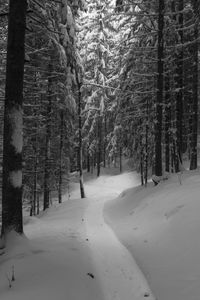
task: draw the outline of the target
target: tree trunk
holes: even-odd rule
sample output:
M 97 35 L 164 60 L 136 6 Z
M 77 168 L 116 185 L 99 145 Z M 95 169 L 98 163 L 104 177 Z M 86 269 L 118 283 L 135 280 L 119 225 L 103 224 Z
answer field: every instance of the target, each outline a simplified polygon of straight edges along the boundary
M 92 154 L 91 159 L 91 163 L 90 161 L 91 165 L 91 174 L 93 174 L 94 168 L 94 154 Z
M 119 148 L 119 161 L 120 173 L 122 173 L 122 169 L 123 171 L 122 166 L 122 145 L 120 145 Z
M 97 177 L 101 176 L 100 175 L 101 163 L 102 141 L 102 117 L 103 116 L 99 115 L 98 120 L 98 138 L 97 153 Z
M 163 94 L 163 71 L 164 61 L 163 63 L 164 55 L 164 39 L 163 35 L 164 25 L 164 10 L 165 6 L 164 4 L 164 0 L 159 0 L 158 17 L 158 43 L 157 58 L 158 62 L 157 69 L 158 74 L 157 81 L 157 88 L 156 109 L 156 114 L 155 135 L 155 173 L 156 177 L 161 177 L 162 175 L 162 116 Z
M 18 233 L 23 233 L 22 208 L 22 152 L 23 140 L 22 136 L 23 124 L 23 114 L 22 110 L 23 96 L 24 61 L 25 53 L 25 49 L 24 45 L 25 41 L 26 14 L 27 4 L 26 0 L 10 0 L 9 5 L 8 28 L 7 56 L 6 75 L 5 100 L 4 123 L 4 135 L 3 140 L 4 144 L 3 149 L 3 175 L 2 198 L 2 236 L 5 237 L 10 232 L 14 230 Z
M 35 153 L 34 162 L 34 171 L 33 186 L 33 197 L 32 212 L 33 215 L 36 215 L 36 211 L 37 195 L 37 153 Z
M 175 86 L 176 90 L 175 94 L 176 102 L 176 147 L 175 168 L 175 172 L 179 172 L 180 168 L 179 164 L 181 163 L 182 165 L 183 142 L 183 134 L 182 130 L 183 116 L 183 48 L 181 48 L 176 55 L 176 59 L 175 80 Z M 182 12 L 184 7 L 183 2 L 183 0 L 179 0 L 177 9 L 180 13 L 178 15 L 177 26 L 178 24 L 178 33 L 180 38 L 180 43 L 178 40 L 178 44 L 179 43 L 183 44 L 183 14 Z
M 193 70 L 193 97 L 192 114 L 193 118 L 192 119 L 192 128 L 191 147 L 191 151 L 190 170 L 198 169 L 197 168 L 197 144 L 198 124 L 198 35 L 199 15 L 198 13 L 199 9 L 199 5 L 197 0 L 194 0 L 193 7 L 194 7 L 195 17 L 194 38 L 195 42 L 193 46 L 194 65 Z
M 90 159 L 89 146 L 88 148 L 87 152 L 88 150 L 87 157 L 87 171 L 89 174 L 90 170 L 90 165 L 91 163 Z
M 106 166 L 106 154 L 107 140 L 107 116 L 106 111 L 105 109 L 104 118 L 104 151 L 103 155 L 104 165 L 104 169 Z
M 64 113 L 62 109 L 60 112 L 60 141 L 59 158 L 59 175 L 58 192 L 58 197 L 59 203 L 62 203 L 62 162 L 63 146 L 63 136 L 64 120 Z
M 169 173 L 170 171 L 170 132 L 171 116 L 171 112 L 170 93 L 170 79 L 168 75 L 166 76 L 165 85 L 165 171 Z M 168 71 L 168 70 L 169 69 L 165 70 Z
M 33 197 L 32 210 L 32 214 L 35 215 L 36 215 L 36 211 L 37 197 L 37 181 L 38 163 L 38 156 L 37 158 L 38 150 L 38 128 L 37 111 L 37 107 L 34 112 L 35 120 L 34 129 L 35 137 L 33 146 L 34 154 L 34 163 L 33 180 Z M 36 80 L 37 82 L 36 75 L 36 71 L 35 74 L 35 85 L 37 89 L 37 87 Z M 37 105 L 38 99 L 36 95 L 35 101 L 35 105 Z
M 52 86 L 53 82 L 52 75 L 53 68 L 51 60 L 49 63 L 49 68 L 48 87 L 48 99 L 46 121 L 46 132 L 45 151 L 45 157 L 44 176 L 44 195 L 43 206 L 43 210 L 46 210 L 48 207 L 49 209 L 50 199 L 50 189 L 49 191 L 50 183 L 50 148 L 51 128 L 51 122 L 52 102 Z
M 147 186 L 148 178 L 148 141 L 149 127 L 148 122 L 149 124 L 149 100 L 147 97 L 146 104 L 146 116 L 145 133 L 145 165 L 144 180 L 145 186 Z
M 143 150 L 141 150 L 140 161 L 140 168 L 141 182 L 142 187 L 144 184 L 144 173 L 143 158 Z
M 78 85 L 78 111 L 79 129 L 79 142 L 78 157 L 79 173 L 80 191 L 81 198 L 85 198 L 85 194 L 83 180 L 83 176 L 82 155 L 83 150 L 82 147 L 82 119 L 81 115 L 82 111 L 81 102 L 81 84 L 79 83 L 78 74 L 76 74 L 77 81 Z

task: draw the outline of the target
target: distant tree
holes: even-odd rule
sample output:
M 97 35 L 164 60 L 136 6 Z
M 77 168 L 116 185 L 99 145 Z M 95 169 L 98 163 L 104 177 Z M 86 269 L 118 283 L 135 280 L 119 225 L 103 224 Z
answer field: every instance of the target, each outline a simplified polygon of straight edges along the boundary
M 114 30 L 113 25 L 113 21 L 109 19 L 109 15 L 112 10 L 108 0 L 101 1 L 97 0 L 92 0 L 88 6 L 88 12 L 82 14 L 80 22 L 81 28 L 79 35 L 80 43 L 80 52 L 85 73 L 83 85 L 84 89 L 83 96 L 83 101 L 85 104 L 83 123 L 83 146 L 85 157 L 87 151 L 87 160 L 93 168 L 93 165 L 97 166 L 97 176 L 100 176 L 101 166 L 105 166 L 108 157 L 107 144 L 107 135 L 109 134 L 108 121 L 108 111 L 111 104 L 111 99 L 112 89 L 108 89 L 111 84 L 114 68 L 114 64 L 112 61 L 113 52 L 112 51 L 114 42 L 112 38 Z
M 163 74 L 164 70 L 164 18 L 165 0 L 159 0 L 158 3 L 159 3 L 158 12 L 158 36 L 157 57 L 157 88 L 156 109 L 156 113 L 155 134 L 155 176 L 159 178 L 160 177 L 162 176 L 162 121 L 163 115 L 162 111 L 163 107 L 163 102 L 164 80 Z
M 77 70 L 76 72 L 76 80 L 78 87 L 78 127 L 78 164 L 79 174 L 80 192 L 81 198 L 85 198 L 84 184 L 83 181 L 83 150 L 82 143 L 83 145 L 82 132 L 82 99 L 81 86 L 82 88 L 81 76 L 77 75 L 79 74 Z
M 194 62 L 193 64 L 192 83 L 193 81 L 192 88 L 192 101 L 192 113 L 193 111 L 192 120 L 192 126 L 191 147 L 191 152 L 190 169 L 192 170 L 197 169 L 197 150 L 198 128 L 198 95 L 199 87 L 198 83 L 199 77 L 198 71 L 199 67 L 198 68 L 199 60 L 199 40 L 198 42 L 199 36 L 199 23 L 200 19 L 199 15 L 200 11 L 200 4 L 198 0 L 192 0 L 192 5 L 194 17 L 194 29 L 193 33 L 194 39 L 193 37 L 194 42 L 193 49 L 193 58 Z
M 30 1 L 30 7 L 33 12 L 28 18 L 28 28 L 26 44 L 27 54 L 30 59 L 29 63 L 25 69 L 25 86 L 26 90 L 25 101 L 25 132 L 24 139 L 25 141 L 24 154 L 25 165 L 24 170 L 24 186 L 28 186 L 34 196 L 32 202 L 32 210 L 34 215 L 35 202 L 40 192 L 40 199 L 43 199 L 43 209 L 47 209 L 50 205 L 51 193 L 58 192 L 58 201 L 62 203 L 62 193 L 64 189 L 69 168 L 69 157 L 72 156 L 69 151 L 72 138 L 73 119 L 75 115 L 76 104 L 74 95 L 76 94 L 74 69 L 76 64 L 76 39 L 75 16 L 77 16 L 77 8 L 74 2 L 64 2 L 62 3 L 45 1 L 42 3 Z

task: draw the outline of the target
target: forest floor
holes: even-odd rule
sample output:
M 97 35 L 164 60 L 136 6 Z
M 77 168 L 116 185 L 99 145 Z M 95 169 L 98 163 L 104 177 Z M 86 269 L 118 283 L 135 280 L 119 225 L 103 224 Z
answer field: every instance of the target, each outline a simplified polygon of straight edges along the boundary
M 126 172 L 120 175 L 115 168 L 114 173 L 107 170 L 104 175 L 97 179 L 85 174 L 85 187 L 87 199 L 80 199 L 78 183 L 74 182 L 71 187 L 70 198 L 66 194 L 61 205 L 55 204 L 46 212 L 41 213 L 39 217 L 25 217 L 25 236 L 19 237 L 14 235 L 10 236 L 6 253 L 0 257 L 0 300 L 7 300 L 105 300 L 140 300 L 144 299 L 155 300 L 199 300 L 200 290 L 200 266 L 198 262 L 200 257 L 200 220 L 199 216 L 200 206 L 199 196 L 200 188 L 200 180 L 199 171 L 193 172 L 186 171 L 181 176 L 173 175 L 170 179 L 163 182 L 156 187 L 150 182 L 147 188 L 139 187 L 139 179 L 135 172 Z M 13 272 L 15 280 L 11 281 Z

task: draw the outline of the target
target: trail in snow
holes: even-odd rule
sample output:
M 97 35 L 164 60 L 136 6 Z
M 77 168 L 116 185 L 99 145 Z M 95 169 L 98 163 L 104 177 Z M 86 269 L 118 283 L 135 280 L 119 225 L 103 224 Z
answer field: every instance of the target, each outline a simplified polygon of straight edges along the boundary
M 90 203 L 85 213 L 86 230 L 91 251 L 93 262 L 96 269 L 96 274 L 97 280 L 101 283 L 104 294 L 104 300 L 128 300 L 132 299 L 136 300 L 140 300 L 146 297 L 149 299 L 155 299 L 147 284 L 146 280 L 127 249 L 121 244 L 109 226 L 104 222 L 103 213 L 104 203 L 111 199 L 115 198 L 123 190 L 124 186 L 128 188 L 133 185 L 133 177 L 131 173 L 122 176 L 108 177 L 103 177 L 91 183 L 86 185 L 86 192 L 88 189 L 88 194 Z
M 85 215 L 88 240 L 89 240 L 92 257 L 95 269 L 95 276 L 102 286 L 102 290 L 104 293 L 104 299 L 109 300 L 113 299 L 120 300 L 128 300 L 132 299 L 137 300 L 144 299 L 144 295 L 150 295 L 151 293 L 145 280 L 130 254 L 117 239 L 113 232 L 104 222 L 102 214 L 103 202 L 99 200 L 92 199 Z M 148 299 L 154 299 L 151 295 Z
M 38 218 L 28 218 L 25 227 L 25 233 L 29 240 L 25 239 L 19 240 L 12 237 L 6 254 L 0 258 L 0 300 L 33 300 L 37 299 L 46 300 L 137 300 L 147 299 L 152 300 L 156 298 L 154 298 L 143 275 L 137 266 L 134 260 L 127 250 L 119 241 L 109 226 L 104 223 L 103 212 L 104 203 L 108 200 L 114 198 L 125 188 L 133 186 L 134 179 L 132 173 L 118 176 L 104 176 L 96 180 L 88 181 L 86 185 L 86 192 L 89 199 L 71 199 L 65 202 L 61 205 L 54 206 Z M 7 277 L 11 276 L 12 265 L 15 270 L 16 281 L 12 283 L 12 288 L 9 288 Z

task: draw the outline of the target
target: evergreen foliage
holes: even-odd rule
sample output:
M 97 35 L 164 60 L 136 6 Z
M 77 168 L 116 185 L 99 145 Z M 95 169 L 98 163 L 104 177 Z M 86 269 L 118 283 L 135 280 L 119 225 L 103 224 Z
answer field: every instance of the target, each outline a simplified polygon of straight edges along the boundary
M 19 160 L 23 170 L 23 194 L 21 186 L 17 197 L 29 206 L 31 215 L 38 214 L 41 209 L 47 209 L 58 193 L 58 202 L 62 203 L 62 193 L 68 184 L 70 171 L 79 171 L 81 196 L 85 197 L 83 182 L 83 169 L 93 172 L 95 167 L 97 176 L 101 175 L 101 168 L 108 166 L 112 163 L 122 171 L 122 156 L 130 158 L 134 161 L 134 167 L 141 175 L 141 184 L 146 184 L 151 176 L 156 185 L 171 172 L 182 172 L 185 157 L 189 158 L 191 171 L 198 167 L 198 131 L 199 79 L 199 27 L 200 5 L 198 0 L 170 0 L 138 1 L 124 0 L 120 1 L 98 0 L 87 1 L 79 0 L 42 1 L 30 0 L 25 12 L 26 24 L 24 47 L 24 76 L 19 83 L 23 97 L 20 101 L 20 108 L 23 101 L 23 154 Z M 1 124 L 5 124 L 8 113 L 3 117 L 5 104 L 4 99 L 8 97 L 5 93 L 6 83 L 13 88 L 13 94 L 17 89 L 6 71 L 9 47 L 7 46 L 9 7 L 7 1 L 0 1 L 0 27 L 1 31 L 0 48 L 0 112 Z M 0 155 L 1 161 L 3 156 L 3 132 L 1 128 L 0 135 Z M 3 195 L 5 196 L 6 182 L 10 180 L 8 173 L 4 173 Z M 23 231 L 21 223 L 14 228 L 19 232 Z M 4 170 L 8 169 L 5 160 L 5 147 L 3 164 Z M 14 30 L 11 34 L 17 34 Z

